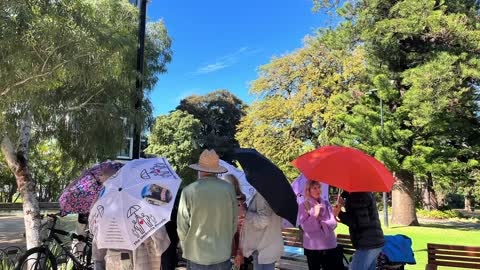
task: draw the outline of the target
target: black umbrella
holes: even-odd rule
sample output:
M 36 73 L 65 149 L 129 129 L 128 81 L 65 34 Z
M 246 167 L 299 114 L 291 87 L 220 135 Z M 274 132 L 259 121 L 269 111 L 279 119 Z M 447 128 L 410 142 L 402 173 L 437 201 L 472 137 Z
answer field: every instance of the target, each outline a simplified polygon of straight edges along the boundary
M 283 172 L 274 164 L 268 159 L 254 149 L 247 149 L 241 148 L 234 151 L 233 156 L 241 165 L 246 175 L 247 180 L 266 200 L 277 215 L 287 220 L 292 224 L 296 224 L 298 211 L 298 206 L 295 194 L 291 186 Z

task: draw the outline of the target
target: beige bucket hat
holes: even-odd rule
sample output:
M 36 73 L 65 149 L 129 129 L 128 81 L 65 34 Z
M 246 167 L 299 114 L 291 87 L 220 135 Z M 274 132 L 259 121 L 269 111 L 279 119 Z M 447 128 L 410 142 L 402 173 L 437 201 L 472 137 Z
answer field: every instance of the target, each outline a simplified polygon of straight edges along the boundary
M 195 170 L 204 172 L 221 174 L 222 173 L 226 173 L 228 170 L 224 167 L 219 165 L 219 157 L 216 153 L 215 150 L 204 150 L 201 154 L 199 158 L 199 162 L 198 163 L 189 165 L 189 167 Z

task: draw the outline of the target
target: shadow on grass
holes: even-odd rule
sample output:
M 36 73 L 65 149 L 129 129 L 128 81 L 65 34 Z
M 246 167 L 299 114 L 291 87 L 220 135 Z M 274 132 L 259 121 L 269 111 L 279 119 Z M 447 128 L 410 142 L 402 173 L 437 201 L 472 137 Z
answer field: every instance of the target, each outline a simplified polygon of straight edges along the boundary
M 448 229 L 453 229 L 463 231 L 476 231 L 480 229 L 480 224 L 472 223 L 462 223 L 448 222 L 446 223 L 427 223 L 421 224 L 421 227 L 429 228 Z
M 480 224 L 478 223 L 473 223 L 453 222 L 444 222 L 440 223 L 422 223 L 418 226 L 391 225 L 388 229 L 395 229 L 410 228 L 414 227 L 419 228 L 427 228 L 448 229 L 453 229 L 463 231 L 476 231 L 480 229 Z

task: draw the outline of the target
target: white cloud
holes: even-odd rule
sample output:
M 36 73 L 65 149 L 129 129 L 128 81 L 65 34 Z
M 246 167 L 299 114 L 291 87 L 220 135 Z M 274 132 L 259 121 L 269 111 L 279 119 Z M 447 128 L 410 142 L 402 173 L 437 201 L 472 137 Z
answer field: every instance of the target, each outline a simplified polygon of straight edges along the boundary
M 241 58 L 241 57 L 257 53 L 259 51 L 257 50 L 253 50 L 249 51 L 247 47 L 243 47 L 230 54 L 221 57 L 217 59 L 214 63 L 210 63 L 200 67 L 196 70 L 195 74 L 205 74 L 217 71 L 231 66 L 237 63 Z
M 227 67 L 231 65 L 232 64 L 228 64 L 225 62 L 215 62 L 217 63 L 207 65 L 199 68 L 196 72 L 198 74 L 203 74 L 213 72 Z

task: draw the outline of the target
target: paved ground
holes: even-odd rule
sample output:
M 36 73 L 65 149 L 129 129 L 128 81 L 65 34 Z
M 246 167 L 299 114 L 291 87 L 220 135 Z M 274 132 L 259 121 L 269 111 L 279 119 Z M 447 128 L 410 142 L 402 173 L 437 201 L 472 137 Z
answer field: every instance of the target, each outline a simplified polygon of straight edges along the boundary
M 23 217 L 13 216 L 0 216 L 0 249 L 8 247 L 13 245 L 22 247 L 25 246 L 25 240 L 23 236 L 24 230 L 24 226 Z
M 25 239 L 23 236 L 25 230 L 23 217 L 14 215 L 8 216 L 4 215 L 0 217 L 0 249 L 4 249 L 11 246 L 16 246 L 20 247 L 25 248 Z M 61 227 L 72 227 L 72 220 L 75 220 L 70 218 L 70 220 L 66 222 L 60 223 Z M 186 270 L 186 267 L 178 267 L 177 270 Z

